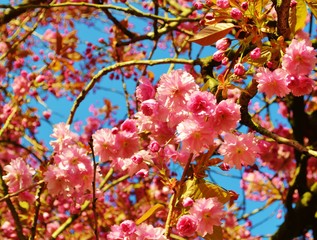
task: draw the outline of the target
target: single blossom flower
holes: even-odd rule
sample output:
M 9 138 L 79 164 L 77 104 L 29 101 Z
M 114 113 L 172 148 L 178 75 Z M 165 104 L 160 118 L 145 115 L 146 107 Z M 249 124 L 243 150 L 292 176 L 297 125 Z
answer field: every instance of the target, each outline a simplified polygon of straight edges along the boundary
M 208 233 L 208 234 L 212 234 L 213 232 L 213 227 L 216 226 L 220 226 L 221 224 L 221 220 L 224 216 L 223 205 L 216 199 L 218 198 L 200 198 L 202 199 L 197 199 L 191 208 L 190 207 L 189 213 L 196 218 L 198 222 L 197 229 L 198 234 L 203 237 Z
M 198 226 L 198 221 L 195 216 L 189 215 L 184 215 L 179 218 L 177 223 L 176 225 L 176 229 L 181 236 L 185 237 L 189 237 L 193 235 L 196 231 Z
M 231 167 L 235 167 L 240 170 L 242 166 L 254 164 L 258 154 L 259 148 L 256 140 L 253 133 L 243 134 L 238 136 L 234 134 L 230 133 L 226 133 L 224 137 L 224 141 L 221 145 L 219 149 L 219 153 L 224 156 L 224 163 L 227 163 Z
M 287 85 L 286 76 L 287 78 L 287 72 L 284 70 L 279 68 L 274 70 L 273 72 L 266 68 L 260 67 L 257 71 L 255 78 L 259 84 L 258 85 L 258 91 L 263 92 L 268 96 L 266 97 L 270 98 L 274 95 L 276 95 L 279 97 L 283 97 L 287 95 L 290 91 L 290 90 Z
M 310 45 L 307 44 L 307 41 L 301 40 L 293 39 L 291 43 L 287 49 L 285 55 L 283 56 L 282 63 L 283 69 L 285 69 L 289 74 L 297 76 L 302 75 L 306 75 L 310 74 L 310 73 L 316 64 L 317 62 L 316 53 L 317 53 L 314 48 Z

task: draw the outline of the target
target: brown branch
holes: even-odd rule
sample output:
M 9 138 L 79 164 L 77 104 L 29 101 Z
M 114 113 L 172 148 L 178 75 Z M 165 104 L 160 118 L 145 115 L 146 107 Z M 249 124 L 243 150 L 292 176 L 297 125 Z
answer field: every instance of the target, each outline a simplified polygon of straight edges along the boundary
M 280 0 L 280 2 L 280 6 L 278 3 L 279 1 L 275 0 L 273 0 L 274 5 L 277 13 L 278 18 L 277 22 L 278 26 L 277 25 L 278 30 L 278 34 L 283 36 L 285 40 L 286 39 L 290 39 L 289 38 L 291 32 L 289 24 L 289 13 L 291 0 Z
M 4 13 L 1 17 L 0 15 L 0 26 L 8 23 L 12 20 L 29 11 L 33 9 L 27 6 L 30 5 L 39 5 L 46 2 L 46 0 L 28 0 L 23 4 L 22 4 L 17 7 L 11 6 L 5 5 L 1 5 L 1 8 L 7 8 L 4 6 L 8 6 L 6 7 L 10 10 L 4 11 Z
M 19 216 L 10 198 L 6 198 L 5 201 L 10 211 L 14 221 L 18 239 L 22 240 L 26 240 L 26 238 L 23 234 L 23 230 L 21 222 L 19 218 Z M 9 190 L 7 185 L 3 179 L 3 170 L 1 164 L 0 166 L 0 179 L 3 191 L 5 195 L 9 195 Z
M 44 189 L 44 181 L 42 182 L 41 180 L 40 188 L 39 186 L 38 193 L 36 194 L 35 211 L 35 212 L 33 220 L 33 224 L 31 228 L 31 235 L 29 239 L 32 240 L 34 240 L 36 235 L 36 229 L 38 221 L 39 213 L 41 205 L 41 199 L 40 197 Z
M 289 139 L 281 136 L 272 132 L 256 123 L 252 120 L 251 116 L 248 111 L 248 105 L 250 101 L 255 95 L 257 92 L 257 82 L 253 79 L 252 81 L 245 91 L 241 93 L 239 100 L 241 116 L 241 121 L 240 119 L 241 124 L 242 124 L 259 133 L 274 140 L 278 143 L 283 144 L 285 144 L 292 147 L 296 150 L 304 154 L 307 154 L 314 157 L 317 157 L 317 151 L 311 150 L 307 148 L 294 139 Z

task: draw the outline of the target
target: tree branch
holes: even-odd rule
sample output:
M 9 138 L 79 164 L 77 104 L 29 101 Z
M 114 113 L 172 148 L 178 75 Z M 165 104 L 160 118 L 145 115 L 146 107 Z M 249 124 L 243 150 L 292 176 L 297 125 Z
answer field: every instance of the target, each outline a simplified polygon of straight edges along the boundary
M 186 59 L 181 59 L 165 58 L 167 59 L 149 60 L 135 60 L 124 62 L 120 62 L 102 69 L 96 74 L 78 96 L 74 102 L 74 103 L 70 111 L 70 114 L 67 120 L 66 124 L 71 124 L 73 120 L 76 111 L 80 104 L 85 98 L 86 96 L 100 78 L 110 72 L 120 68 L 129 66 L 134 65 L 148 65 L 150 66 L 162 64 L 178 63 L 181 64 L 199 64 L 199 61 L 190 60 Z

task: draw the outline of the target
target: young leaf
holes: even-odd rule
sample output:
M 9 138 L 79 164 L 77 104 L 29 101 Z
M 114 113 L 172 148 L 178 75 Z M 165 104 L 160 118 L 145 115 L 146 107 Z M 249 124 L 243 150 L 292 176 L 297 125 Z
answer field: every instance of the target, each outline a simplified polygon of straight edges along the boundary
M 181 198 L 191 197 L 193 199 L 206 198 L 217 197 L 220 202 L 224 204 L 225 203 L 230 200 L 230 196 L 229 192 L 220 187 L 216 185 L 206 181 L 203 179 L 199 179 L 193 178 L 195 179 L 191 179 L 187 180 L 181 189 L 180 193 L 182 194 Z
M 157 211 L 162 208 L 164 208 L 164 205 L 157 203 L 144 213 L 136 222 L 137 226 L 138 225 L 145 221 L 150 217 Z
M 208 26 L 200 31 L 200 32 L 190 39 L 189 41 L 191 41 L 204 46 L 210 45 L 214 43 L 218 40 L 225 37 L 229 32 L 233 29 L 234 25 L 230 23 L 219 23 L 212 25 Z
M 305 26 L 306 19 L 308 12 L 307 13 L 307 8 L 306 4 L 304 0 L 297 0 L 296 11 L 296 22 L 294 31 L 296 34 L 296 31 L 304 28 Z

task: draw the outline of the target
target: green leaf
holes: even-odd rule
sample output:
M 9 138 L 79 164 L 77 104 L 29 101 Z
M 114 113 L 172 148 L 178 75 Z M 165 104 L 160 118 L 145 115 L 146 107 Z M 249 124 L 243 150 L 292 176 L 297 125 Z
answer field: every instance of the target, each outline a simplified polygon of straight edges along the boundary
M 136 219 L 136 224 L 138 225 L 145 221 L 150 217 L 157 211 L 162 208 L 164 208 L 164 205 L 157 203 L 148 210 L 137 220 Z
M 195 179 L 197 178 L 186 180 L 180 192 L 181 196 L 181 200 L 187 197 L 191 197 L 193 199 L 206 198 L 217 197 L 220 202 L 224 204 L 230 200 L 230 196 L 229 192 L 218 186 L 209 182 L 208 182 L 203 179 Z
M 20 207 L 26 210 L 30 209 L 29 208 L 29 203 L 25 201 L 19 201 L 19 203 Z
M 191 41 L 201 45 L 206 46 L 210 45 L 214 43 L 218 40 L 225 37 L 229 32 L 233 29 L 234 25 L 230 23 L 219 23 L 211 25 L 203 29 L 197 34 L 188 41 Z

